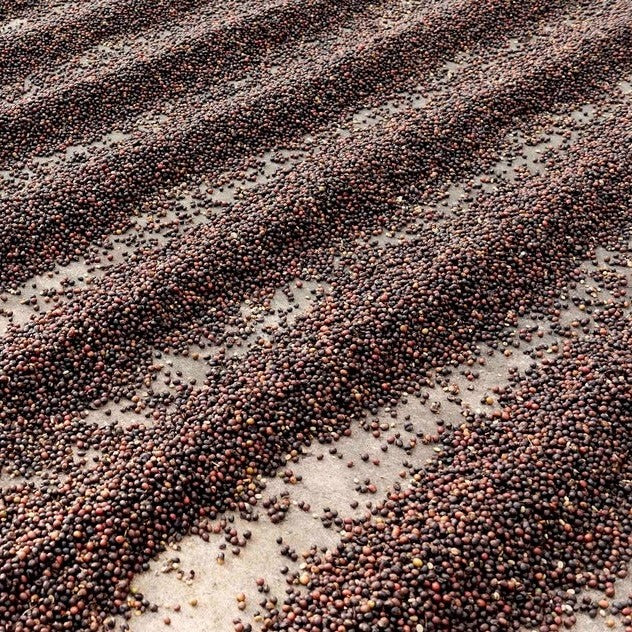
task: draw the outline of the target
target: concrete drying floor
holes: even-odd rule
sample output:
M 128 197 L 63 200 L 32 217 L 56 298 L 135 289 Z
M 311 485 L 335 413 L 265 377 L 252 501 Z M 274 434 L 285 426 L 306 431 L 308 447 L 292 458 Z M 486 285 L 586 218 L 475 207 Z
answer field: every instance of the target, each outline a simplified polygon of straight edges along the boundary
M 338 527 L 325 528 L 322 519 L 327 511 L 344 518 L 361 514 L 395 484 L 407 485 L 406 462 L 419 464 L 431 458 L 440 448 L 437 444 L 423 445 L 421 436 L 435 434 L 437 420 L 459 424 L 462 407 L 485 408 L 480 399 L 493 395 L 492 388 L 506 383 L 510 367 L 526 368 L 533 360 L 524 353 L 528 348 L 544 345 L 544 356 L 553 353 L 556 337 L 546 333 L 532 344 L 496 351 L 489 356 L 478 380 L 470 382 L 457 372 L 448 379 L 450 385 L 429 390 L 427 402 L 410 399 L 395 410 L 384 410 L 375 422 L 376 430 L 368 432 L 358 428 L 331 446 L 312 445 L 298 460 L 289 460 L 287 470 L 266 483 L 261 502 L 274 496 L 287 502 L 288 510 L 283 522 L 274 525 L 262 507 L 258 522 L 247 522 L 230 515 L 231 525 L 241 539 L 247 531 L 252 535 L 235 556 L 222 531 L 206 541 L 191 535 L 166 551 L 136 583 L 136 588 L 150 601 L 158 605 L 157 611 L 132 618 L 129 628 L 134 632 L 148 632 L 169 626 L 177 632 L 213 632 L 232 629 L 233 620 L 260 621 L 266 615 L 261 603 L 273 598 L 282 601 L 287 584 L 297 585 L 311 571 L 302 562 L 301 553 L 313 546 L 334 548 L 339 538 Z M 601 611 L 594 620 L 580 613 L 574 631 L 593 632 L 624 628 L 616 619 Z M 574 307 L 564 310 L 562 321 L 568 323 L 587 314 Z M 617 582 L 617 597 L 622 598 L 632 593 L 631 579 Z M 298 561 L 293 561 L 280 553 L 285 544 L 298 553 Z M 264 581 L 269 591 L 262 592 L 256 584 Z M 463 400 L 461 405 L 454 403 L 455 393 Z M 632 259 L 627 277 L 632 281 Z M 597 602 L 605 596 L 592 593 Z M 540 323 L 541 330 L 546 332 L 547 326 Z
M 407 463 L 422 464 L 441 450 L 439 443 L 423 441 L 435 435 L 439 418 L 447 424 L 459 424 L 464 408 L 479 409 L 495 405 L 481 403 L 487 397 L 495 398 L 492 388 L 506 384 L 510 367 L 526 368 L 534 359 L 525 353 L 538 346 L 543 357 L 555 352 L 558 339 L 550 333 L 549 321 L 523 321 L 522 326 L 537 325 L 542 335 L 529 344 L 521 343 L 484 354 L 479 379 L 470 382 L 458 369 L 428 392 L 425 401 L 409 398 L 394 410 L 384 409 L 377 419 L 369 420 L 369 431 L 354 427 L 350 435 L 331 445 L 313 445 L 298 457 L 288 456 L 286 468 L 275 478 L 266 481 L 260 497 L 258 521 L 246 521 L 234 515 L 226 515 L 207 540 L 191 534 L 167 549 L 135 583 L 135 589 L 156 607 L 146 613 L 135 612 L 128 624 L 132 632 L 151 632 L 168 628 L 180 632 L 230 632 L 236 619 L 256 624 L 265 618 L 265 601 L 276 599 L 281 603 L 287 586 L 304 583 L 311 572 L 300 555 L 311 547 L 333 548 L 339 540 L 341 520 L 361 515 L 373 504 L 379 501 L 393 485 L 408 485 Z M 141 246 L 163 244 L 172 232 L 201 221 L 213 221 L 207 210 L 196 212 L 195 196 L 212 194 L 218 202 L 231 202 L 237 190 L 264 180 L 278 169 L 266 155 L 264 175 L 218 191 L 204 185 L 195 191 L 179 190 L 175 213 L 162 217 L 140 216 L 130 235 L 114 235 L 98 264 L 85 260 L 34 279 L 18 293 L 4 295 L 0 313 L 0 334 L 23 324 L 51 306 L 45 290 L 83 287 Z M 244 353 L 268 327 L 277 326 L 279 310 L 293 309 L 293 314 L 305 312 L 317 294 L 328 289 L 307 283 L 289 298 L 280 293 L 266 305 L 245 305 L 242 311 L 250 315 L 254 333 L 225 353 L 229 355 Z M 163 365 L 151 390 L 168 392 L 184 383 L 203 384 L 209 365 L 192 349 L 188 356 L 161 355 L 159 362 Z M 513 177 L 516 169 L 543 170 L 541 155 L 560 146 L 561 137 L 550 137 L 540 145 L 524 146 L 511 162 L 501 162 L 496 170 L 483 179 L 483 188 L 493 187 L 493 177 Z M 574 306 L 572 297 L 609 297 L 590 279 L 563 299 L 562 320 L 566 325 L 586 317 L 586 312 Z M 620 622 L 600 610 L 595 619 L 579 614 L 575 630 L 581 632 L 623 629 Z M 88 419 L 102 423 L 146 422 L 142 415 L 120 410 L 130 403 L 125 401 L 108 415 L 102 410 L 88 412 Z M 457 211 L 464 190 L 455 185 L 446 197 L 446 213 Z M 282 521 L 273 523 L 264 505 L 273 497 L 285 512 Z M 618 581 L 617 598 L 632 594 L 632 580 Z M 373 114 L 365 112 L 355 116 L 353 125 L 371 124 Z M 586 269 L 610 271 L 601 251 L 597 268 L 586 263 Z M 285 152 L 286 168 L 301 158 L 300 152 Z M 376 243 L 405 239 L 405 235 L 383 234 Z M 589 120 L 593 113 L 589 107 L 573 114 L 579 120 Z M 88 468 L 96 455 L 77 453 Z M 6 486 L 20 481 L 3 476 L 0 484 Z M 632 280 L 632 255 L 627 268 L 627 281 Z M 227 538 L 224 523 L 234 530 Z M 124 621 L 110 621 L 118 630 Z M 413 95 L 420 108 L 425 100 Z M 423 619 L 419 619 L 418 632 L 423 632 Z M 581 326 L 574 329 L 581 336 Z

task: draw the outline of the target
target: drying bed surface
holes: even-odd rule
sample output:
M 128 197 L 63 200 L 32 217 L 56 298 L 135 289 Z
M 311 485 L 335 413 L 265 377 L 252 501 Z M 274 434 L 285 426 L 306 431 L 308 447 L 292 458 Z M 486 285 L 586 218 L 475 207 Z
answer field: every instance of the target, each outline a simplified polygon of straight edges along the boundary
M 632 187 L 632 7 L 627 0 L 489 0 L 303 0 L 154 2 L 26 0 L 0 4 L 0 527 L 0 631 L 106 630 L 485 631 L 632 630 L 632 591 L 628 577 L 632 552 L 632 317 L 630 310 Z

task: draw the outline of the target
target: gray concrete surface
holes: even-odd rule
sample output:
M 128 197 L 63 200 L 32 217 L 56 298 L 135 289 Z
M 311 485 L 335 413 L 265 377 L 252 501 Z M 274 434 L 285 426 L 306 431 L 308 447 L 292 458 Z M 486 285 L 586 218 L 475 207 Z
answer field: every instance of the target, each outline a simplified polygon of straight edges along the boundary
M 208 542 L 193 534 L 170 546 L 135 583 L 135 588 L 157 607 L 156 612 L 135 613 L 130 622 L 132 632 L 150 632 L 167 628 L 180 632 L 229 632 L 236 617 L 261 623 L 264 611 L 259 602 L 275 598 L 282 601 L 286 587 L 310 571 L 300 555 L 312 546 L 334 548 L 340 536 L 336 528 L 323 526 L 323 511 L 335 511 L 342 519 L 360 515 L 394 485 L 408 485 L 406 463 L 423 464 L 441 449 L 438 443 L 425 443 L 436 435 L 438 418 L 449 424 L 460 422 L 464 407 L 483 408 L 482 398 L 495 399 L 493 389 L 506 383 L 510 367 L 524 368 L 533 360 L 524 353 L 529 347 L 524 343 L 487 354 L 478 380 L 470 381 L 456 370 L 442 386 L 439 380 L 424 400 L 410 398 L 394 410 L 384 409 L 377 419 L 368 421 L 369 431 L 354 427 L 351 435 L 330 446 L 313 445 L 297 458 L 288 457 L 287 467 L 275 478 L 262 482 L 261 503 L 275 495 L 289 506 L 284 521 L 274 525 L 260 505 L 258 522 L 247 522 L 235 515 L 226 515 L 221 521 L 230 520 L 240 539 L 249 530 L 247 544 L 234 555 L 221 530 L 220 520 Z M 196 200 L 209 196 L 217 202 L 231 202 L 241 189 L 264 182 L 278 169 L 269 153 L 258 158 L 264 174 L 247 173 L 243 180 L 220 185 L 222 177 L 193 185 L 182 185 L 173 191 L 173 211 L 156 216 L 150 208 L 141 212 L 130 232 L 110 236 L 105 249 L 74 264 L 34 278 L 17 293 L 7 293 L 0 298 L 0 335 L 7 334 L 64 300 L 77 288 L 84 287 L 140 247 L 160 245 L 180 230 L 201 221 L 213 221 L 208 209 L 198 213 Z M 246 337 L 230 349 L 190 350 L 186 356 L 162 354 L 157 379 L 138 395 L 140 400 L 150 390 L 169 392 L 181 383 L 203 384 L 209 368 L 203 356 L 241 354 L 266 337 L 266 328 L 279 326 L 278 314 L 291 305 L 280 292 L 264 304 L 244 304 L 241 314 L 253 326 Z M 520 171 L 543 172 L 546 152 L 561 150 L 563 138 L 555 135 L 530 146 L 518 135 L 514 141 L 523 148 L 474 181 L 481 189 L 493 189 L 497 178 L 515 178 Z M 119 418 L 123 424 L 152 422 L 134 402 L 124 402 L 87 413 L 85 418 L 105 425 Z M 396 111 L 403 101 L 425 108 L 426 96 L 416 92 L 380 109 L 359 111 L 350 122 L 350 128 L 373 124 L 384 114 Z M 576 632 L 592 632 L 622 628 L 617 620 L 600 613 L 594 621 L 579 614 Z M 436 207 L 447 215 L 458 212 L 466 187 L 455 182 Z M 532 346 L 545 345 L 541 355 L 554 354 L 556 339 L 548 331 L 548 324 L 525 321 L 521 325 L 538 324 L 543 337 L 535 336 Z M 308 309 L 315 296 L 309 291 L 327 292 L 315 284 L 294 292 L 298 305 L 292 316 Z M 561 317 L 567 324 L 586 315 L 569 301 Z M 593 282 L 573 291 L 577 296 L 606 295 Z M 406 233 L 385 232 L 374 239 L 377 245 L 406 238 Z M 588 106 L 572 115 L 579 123 L 590 120 L 595 111 Z M 620 580 L 616 594 L 623 597 L 632 592 L 632 580 Z M 69 157 L 71 153 L 42 161 L 39 169 L 48 169 Z M 302 159 L 300 150 L 285 152 L 286 168 Z M 99 454 L 77 453 L 76 457 L 90 467 Z M 296 562 L 283 556 L 279 549 L 286 544 L 297 553 Z M 4 487 L 18 481 L 3 475 L 0 482 Z M 458 72 L 458 63 L 445 66 L 447 73 Z M 54 297 L 43 296 L 43 290 L 58 290 Z M 257 580 L 263 579 L 265 591 L 258 591 Z M 307 145 L 324 140 L 308 138 Z M 340 128 L 341 135 L 349 134 L 349 128 Z M 105 413 L 108 407 L 115 412 L 111 417 Z M 629 83 L 623 83 L 622 90 L 629 91 Z

